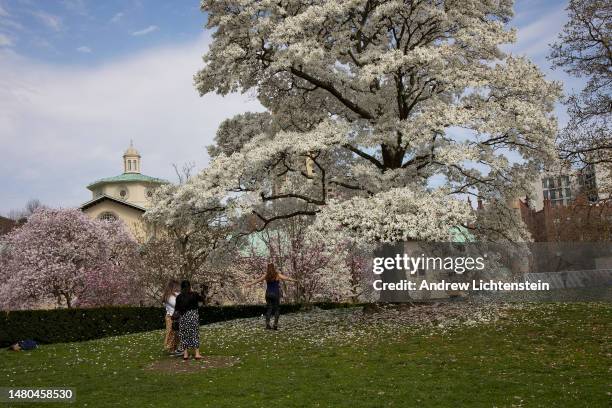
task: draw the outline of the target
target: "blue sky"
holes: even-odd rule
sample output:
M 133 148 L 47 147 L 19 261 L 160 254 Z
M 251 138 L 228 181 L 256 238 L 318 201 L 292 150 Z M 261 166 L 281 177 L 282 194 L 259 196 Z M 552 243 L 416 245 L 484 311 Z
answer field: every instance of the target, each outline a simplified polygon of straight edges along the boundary
M 171 163 L 195 162 L 199 169 L 208 163 L 205 146 L 211 143 L 217 126 L 222 120 L 244 111 L 262 109 L 251 95 L 207 96 L 199 97 L 192 83 L 192 76 L 201 66 L 201 57 L 210 42 L 210 34 L 203 29 L 207 17 L 199 10 L 199 1 L 109 0 L 0 0 L 0 144 L 2 151 L 0 166 L 0 214 L 22 207 L 29 198 L 37 198 L 51 206 L 76 206 L 90 198 L 86 185 L 98 178 L 119 174 L 122 170 L 121 154 L 132 138 L 143 156 L 142 173 L 174 180 Z M 515 6 L 515 18 L 511 24 L 518 28 L 518 43 L 507 48 L 515 54 L 527 55 L 552 79 L 563 81 L 568 91 L 581 85 L 559 71 L 551 71 L 545 57 L 552 42 L 566 20 L 565 1 L 539 0 L 518 0 Z M 564 114 L 561 108 L 557 110 L 563 122 Z
M 4 11 L 4 16 L 0 29 L 22 55 L 56 64 L 79 64 L 92 65 L 127 56 L 132 52 L 151 47 L 191 40 L 201 34 L 205 21 L 205 15 L 199 11 L 199 1 L 185 0 L 173 2 L 164 1 L 114 0 L 94 1 L 80 0 L 44 1 L 20 1 L 14 0 L 0 2 Z

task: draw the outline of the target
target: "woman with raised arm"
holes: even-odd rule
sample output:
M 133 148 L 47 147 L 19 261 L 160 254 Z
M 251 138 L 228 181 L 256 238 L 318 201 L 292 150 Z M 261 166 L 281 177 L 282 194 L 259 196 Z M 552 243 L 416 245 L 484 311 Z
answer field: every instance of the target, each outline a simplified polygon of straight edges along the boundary
M 281 296 L 280 281 L 297 282 L 297 281 L 284 275 L 277 271 L 273 263 L 268 263 L 266 273 L 254 281 L 247 284 L 247 288 L 261 282 L 266 282 L 266 291 L 265 298 L 267 307 L 266 312 L 266 329 L 278 330 L 278 323 L 280 312 L 280 302 Z M 273 313 L 274 315 L 274 325 L 270 327 L 270 320 Z
M 180 314 L 179 327 L 179 336 L 183 353 L 183 360 L 186 361 L 189 359 L 189 350 L 193 350 L 195 360 L 202 360 L 199 349 L 200 344 L 199 329 L 200 328 L 198 307 L 200 302 L 204 302 L 203 296 L 191 290 L 191 283 L 187 280 L 181 281 L 181 293 L 177 296 L 175 309 Z

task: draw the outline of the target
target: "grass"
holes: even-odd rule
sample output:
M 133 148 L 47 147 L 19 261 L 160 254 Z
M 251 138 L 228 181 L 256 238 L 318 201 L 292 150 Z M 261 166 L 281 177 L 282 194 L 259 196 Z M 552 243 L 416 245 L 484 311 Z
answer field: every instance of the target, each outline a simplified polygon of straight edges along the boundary
M 202 327 L 203 354 L 239 357 L 239 363 L 231 367 L 206 369 L 191 373 L 172 373 L 147 369 L 153 362 L 170 358 L 160 351 L 162 333 L 158 331 L 77 343 L 48 345 L 31 352 L 0 352 L 0 387 L 35 387 L 64 386 L 76 389 L 77 401 L 73 406 L 86 407 L 459 407 L 610 407 L 612 305 L 599 303 L 576 303 L 500 307 L 474 306 L 459 313 L 433 308 L 393 310 L 363 316 L 360 310 L 319 311 L 282 316 L 280 332 L 264 332 L 260 319 L 245 319 Z M 62 406 L 66 404 L 44 403 L 44 407 Z

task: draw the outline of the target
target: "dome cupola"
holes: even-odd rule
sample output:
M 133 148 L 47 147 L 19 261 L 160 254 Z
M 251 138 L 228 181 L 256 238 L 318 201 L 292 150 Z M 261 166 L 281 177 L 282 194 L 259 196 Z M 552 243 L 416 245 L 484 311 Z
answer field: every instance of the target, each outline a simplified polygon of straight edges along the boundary
M 130 140 L 130 145 L 123 155 L 124 167 L 124 173 L 140 173 L 141 171 L 140 161 L 141 157 L 139 153 L 133 146 L 133 142 Z

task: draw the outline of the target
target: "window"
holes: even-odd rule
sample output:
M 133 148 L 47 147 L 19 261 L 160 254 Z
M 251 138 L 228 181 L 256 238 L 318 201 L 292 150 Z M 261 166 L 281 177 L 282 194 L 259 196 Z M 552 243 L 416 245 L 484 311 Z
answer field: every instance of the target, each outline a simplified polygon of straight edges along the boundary
M 118 187 L 119 191 L 118 190 L 119 198 L 125 200 L 129 198 L 129 191 L 127 186 L 125 185 Z
M 117 219 L 117 218 L 113 213 L 109 212 L 104 212 L 97 218 L 102 221 L 106 221 L 110 222 L 118 220 Z
M 550 200 L 553 206 L 560 205 L 567 205 L 573 200 L 570 181 L 570 176 L 562 175 L 564 176 L 548 177 L 542 179 L 543 193 L 543 198 L 546 200 Z

